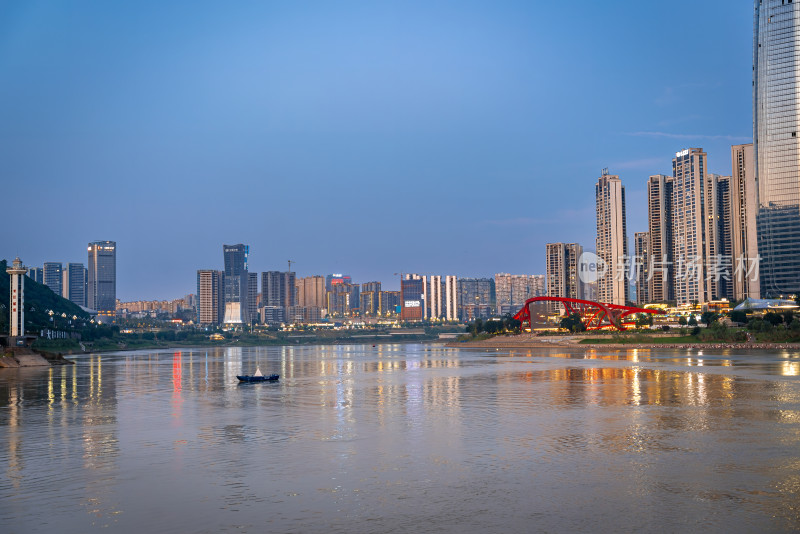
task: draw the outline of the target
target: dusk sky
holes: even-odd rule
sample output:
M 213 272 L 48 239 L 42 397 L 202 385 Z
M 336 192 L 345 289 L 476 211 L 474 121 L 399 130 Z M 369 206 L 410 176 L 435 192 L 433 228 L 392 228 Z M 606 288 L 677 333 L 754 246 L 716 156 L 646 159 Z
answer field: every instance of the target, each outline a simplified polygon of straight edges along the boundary
M 117 241 L 118 299 L 173 299 L 195 291 L 197 268 L 223 268 L 222 243 L 250 244 L 250 271 L 285 270 L 291 258 L 298 276 L 344 272 L 359 283 L 379 279 L 388 290 L 399 287 L 397 272 L 468 276 L 545 273 L 545 242 L 577 242 L 593 250 L 595 237 L 594 185 L 603 168 L 620 176 L 626 188 L 629 246 L 634 232 L 647 230 L 646 179 L 650 174 L 670 174 L 673 154 L 685 147 L 704 147 L 712 173 L 731 173 L 730 145 L 752 141 L 752 68 L 753 3 L 716 0 L 657 2 L 537 1 L 267 2 L 138 2 L 5 0 L 0 5 L 0 166 L 2 209 L 1 258 L 20 256 L 29 267 L 52 261 L 86 263 L 89 240 Z

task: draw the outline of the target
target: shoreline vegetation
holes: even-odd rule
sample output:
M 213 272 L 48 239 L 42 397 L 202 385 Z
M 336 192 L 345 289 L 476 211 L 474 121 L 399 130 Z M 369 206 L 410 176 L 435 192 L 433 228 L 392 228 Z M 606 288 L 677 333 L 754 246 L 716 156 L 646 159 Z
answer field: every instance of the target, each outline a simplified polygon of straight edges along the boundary
M 206 335 L 194 335 L 178 340 L 173 332 L 171 336 L 164 332 L 149 336 L 116 334 L 112 337 L 97 339 L 91 342 L 74 339 L 37 339 L 32 348 L 37 352 L 60 356 L 77 355 L 104 352 L 189 348 L 217 348 L 240 347 L 317 345 L 398 343 L 421 342 L 441 342 L 440 333 L 455 335 L 452 329 L 425 328 L 421 327 L 369 333 L 362 331 L 331 331 L 327 330 L 289 333 L 272 333 L 272 335 L 239 333 L 217 340 L 211 339 Z

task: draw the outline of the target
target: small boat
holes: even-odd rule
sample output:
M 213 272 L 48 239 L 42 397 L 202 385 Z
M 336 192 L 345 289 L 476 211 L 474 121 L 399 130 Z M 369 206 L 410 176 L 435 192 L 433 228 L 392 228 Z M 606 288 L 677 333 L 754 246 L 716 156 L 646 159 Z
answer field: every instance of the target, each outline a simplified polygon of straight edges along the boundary
M 252 375 L 236 375 L 240 382 L 274 382 L 279 380 L 279 374 L 263 375 L 261 371 L 257 366 L 256 372 Z

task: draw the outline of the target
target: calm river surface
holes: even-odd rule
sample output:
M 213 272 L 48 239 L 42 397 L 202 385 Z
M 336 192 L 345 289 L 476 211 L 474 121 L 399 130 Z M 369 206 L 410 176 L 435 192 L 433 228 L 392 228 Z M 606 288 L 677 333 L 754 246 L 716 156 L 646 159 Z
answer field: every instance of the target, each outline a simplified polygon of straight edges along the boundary
M 795 531 L 800 529 L 800 352 L 638 351 L 562 352 L 557 349 L 490 353 L 424 344 L 278 347 L 146 351 L 79 356 L 76 365 L 46 369 L 0 370 L 0 533 L 42 532 L 294 532 L 298 533 L 699 531 L 732 532 Z M 281 382 L 239 385 L 235 375 L 253 372 L 257 363 L 265 373 L 280 373 Z

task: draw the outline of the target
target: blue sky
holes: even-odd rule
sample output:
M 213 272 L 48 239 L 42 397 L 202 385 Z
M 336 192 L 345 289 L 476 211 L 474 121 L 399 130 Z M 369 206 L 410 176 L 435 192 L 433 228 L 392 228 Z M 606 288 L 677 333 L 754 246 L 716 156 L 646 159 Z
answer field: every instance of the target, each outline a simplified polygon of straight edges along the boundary
M 5 223 L 0 231 L 1 257 L 20 256 L 29 266 L 48 261 L 86 261 L 86 242 L 102 239 L 118 241 L 118 296 L 124 300 L 178 297 L 194 290 L 197 268 L 222 268 L 222 243 L 250 244 L 252 271 L 283 269 L 290 258 L 299 276 L 346 271 L 358 282 L 381 280 L 389 289 L 398 286 L 396 271 L 490 277 L 497 272 L 543 274 L 545 242 L 567 241 L 595 247 L 594 184 L 603 167 L 620 176 L 628 191 L 628 233 L 646 230 L 645 180 L 649 174 L 670 173 L 673 153 L 687 146 L 706 148 L 711 172 L 730 175 L 730 145 L 752 140 L 752 2 L 656 2 L 530 1 L 276 2 L 135 2 L 6 0 L 0 4 L 0 173 Z

